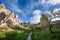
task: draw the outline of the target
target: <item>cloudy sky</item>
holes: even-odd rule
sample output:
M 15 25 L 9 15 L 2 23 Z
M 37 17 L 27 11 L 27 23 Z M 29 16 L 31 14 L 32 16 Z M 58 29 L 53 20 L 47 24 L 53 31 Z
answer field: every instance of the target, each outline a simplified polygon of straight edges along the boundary
M 40 22 L 40 18 L 42 13 L 46 11 L 51 11 L 53 9 L 59 9 L 60 7 L 60 0 L 0 0 L 0 4 L 3 3 L 7 6 L 5 7 L 16 14 L 17 12 L 19 16 L 19 18 L 18 19 L 22 22 L 26 22 L 30 21 L 32 23 L 36 23 Z M 59 19 L 59 18 L 58 17 L 58 19 Z

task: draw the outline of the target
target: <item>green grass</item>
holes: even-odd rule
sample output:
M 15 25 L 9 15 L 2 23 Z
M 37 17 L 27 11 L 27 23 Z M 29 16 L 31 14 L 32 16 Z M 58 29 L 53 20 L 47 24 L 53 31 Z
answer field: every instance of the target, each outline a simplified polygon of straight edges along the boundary
M 59 28 L 54 27 L 52 28 L 53 32 L 52 34 L 50 33 L 49 28 L 50 27 L 43 27 L 39 29 L 33 29 L 32 34 L 32 40 L 60 40 L 60 33 L 58 29 Z M 57 30 L 57 31 L 56 32 L 56 30 Z
M 0 31 L 0 38 L 5 37 L 5 32 Z
M 35 28 L 34 28 L 31 30 L 31 28 L 27 29 L 17 28 L 7 28 L 9 29 L 5 28 L 7 29 L 2 28 L 2 29 L 0 28 L 0 40 L 27 40 L 30 30 L 33 32 L 32 33 L 32 40 L 60 40 L 60 26 L 57 25 L 57 26 L 52 27 L 52 29 L 53 33 L 51 34 L 49 30 L 49 29 L 48 25 L 47 27 Z M 10 29 L 14 31 L 5 32 L 7 31 L 3 32 L 5 31 L 1 31 L 3 30 L 1 29 L 7 30 L 11 30 Z
M 22 33 L 17 33 L 17 37 L 16 35 L 15 40 L 26 40 L 29 34 L 29 31 L 26 31 Z
M 6 32 L 0 30 L 0 40 L 26 40 L 29 34 L 30 30 L 23 29 L 19 28 L 21 29 L 12 29 L 14 31 Z M 8 28 L 10 29 L 12 28 Z

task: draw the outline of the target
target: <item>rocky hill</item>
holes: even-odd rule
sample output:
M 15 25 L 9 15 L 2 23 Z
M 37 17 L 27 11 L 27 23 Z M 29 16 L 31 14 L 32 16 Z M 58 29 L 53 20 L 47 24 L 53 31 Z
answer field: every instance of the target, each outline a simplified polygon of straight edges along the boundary
M 9 26 L 20 25 L 19 21 L 17 20 L 18 16 L 18 14 L 14 15 L 14 12 L 12 12 L 6 8 L 4 4 L 0 4 L 0 27 L 3 26 Z

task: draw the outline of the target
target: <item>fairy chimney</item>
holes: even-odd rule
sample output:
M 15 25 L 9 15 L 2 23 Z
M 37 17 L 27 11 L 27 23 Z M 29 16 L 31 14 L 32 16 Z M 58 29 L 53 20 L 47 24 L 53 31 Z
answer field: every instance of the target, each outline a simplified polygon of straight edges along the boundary
M 48 24 L 47 20 L 48 22 L 48 19 L 43 13 L 40 19 L 40 22 L 41 26 L 47 26 Z
M 4 4 L 2 4 L 1 3 L 0 8 L 4 8 L 5 9 L 6 8 Z
M 2 4 L 0 5 L 0 19 L 2 19 L 2 20 L 0 20 L 0 26 L 14 26 L 14 25 L 19 25 L 19 22 L 17 21 L 17 18 L 18 18 L 18 14 L 14 15 L 14 12 L 12 12 L 6 8 L 4 4 Z M 4 15 L 6 15 L 4 16 Z M 1 23 L 1 22 L 3 22 Z M 2 18 L 3 18 L 3 19 Z M 4 25 L 3 25 L 4 24 Z M 6 24 L 6 25 L 5 25 Z

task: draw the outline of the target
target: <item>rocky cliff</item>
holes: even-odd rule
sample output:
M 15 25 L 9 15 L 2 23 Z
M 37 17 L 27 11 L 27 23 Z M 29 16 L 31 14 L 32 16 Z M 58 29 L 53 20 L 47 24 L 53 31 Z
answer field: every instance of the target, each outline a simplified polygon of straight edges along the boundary
M 17 20 L 18 16 L 18 14 L 14 15 L 14 12 L 12 12 L 6 8 L 4 4 L 0 4 L 0 26 L 10 26 L 19 25 L 19 21 Z
M 40 22 L 41 26 L 45 26 L 49 25 L 47 21 L 48 21 L 48 19 L 43 13 L 40 19 Z

